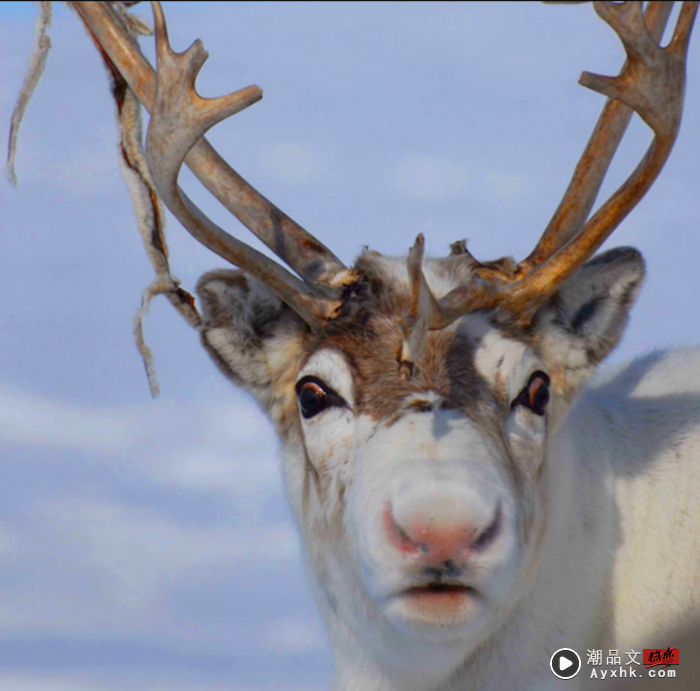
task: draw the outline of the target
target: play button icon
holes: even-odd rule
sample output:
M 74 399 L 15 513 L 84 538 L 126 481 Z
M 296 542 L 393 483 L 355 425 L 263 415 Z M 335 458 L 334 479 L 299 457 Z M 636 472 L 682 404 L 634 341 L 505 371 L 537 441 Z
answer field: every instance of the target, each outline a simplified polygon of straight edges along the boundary
M 581 666 L 581 660 L 579 656 L 574 650 L 567 648 L 563 648 L 556 651 L 552 656 L 550 662 L 550 667 L 552 671 L 558 678 L 567 680 L 576 676 L 580 670 Z

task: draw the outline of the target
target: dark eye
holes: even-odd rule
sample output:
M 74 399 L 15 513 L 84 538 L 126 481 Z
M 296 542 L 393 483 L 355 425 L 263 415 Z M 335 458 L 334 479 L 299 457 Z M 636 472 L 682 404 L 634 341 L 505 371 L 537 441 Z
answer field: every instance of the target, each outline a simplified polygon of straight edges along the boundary
M 523 405 L 536 414 L 542 416 L 545 414 L 545 409 L 550 399 L 550 379 L 548 375 L 541 371 L 536 371 L 531 376 L 527 385 L 514 400 L 511 405 L 511 409 L 515 408 L 519 405 Z
M 345 405 L 344 400 L 322 381 L 314 377 L 308 376 L 301 379 L 296 386 L 296 391 L 302 415 L 306 419 L 310 419 L 329 407 L 341 407 Z

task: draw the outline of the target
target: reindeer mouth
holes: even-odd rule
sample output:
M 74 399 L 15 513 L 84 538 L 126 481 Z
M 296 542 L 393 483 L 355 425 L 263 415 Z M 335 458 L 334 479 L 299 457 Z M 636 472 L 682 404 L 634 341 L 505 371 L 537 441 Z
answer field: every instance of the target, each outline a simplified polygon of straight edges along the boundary
M 422 585 L 414 586 L 402 592 L 402 594 L 406 594 L 439 593 L 462 592 L 466 594 L 477 592 L 473 587 L 462 584 L 455 584 L 436 581 Z
M 393 599 L 401 614 L 401 618 L 417 622 L 442 626 L 451 624 L 460 625 L 473 618 L 476 611 L 480 606 L 482 598 L 476 589 L 464 584 L 433 581 L 425 584 L 416 585 L 401 591 Z
M 398 597 L 411 599 L 440 601 L 442 599 L 447 600 L 451 599 L 457 601 L 461 598 L 475 597 L 478 593 L 473 587 L 462 584 L 448 583 L 436 581 L 421 585 L 413 586 L 401 592 Z

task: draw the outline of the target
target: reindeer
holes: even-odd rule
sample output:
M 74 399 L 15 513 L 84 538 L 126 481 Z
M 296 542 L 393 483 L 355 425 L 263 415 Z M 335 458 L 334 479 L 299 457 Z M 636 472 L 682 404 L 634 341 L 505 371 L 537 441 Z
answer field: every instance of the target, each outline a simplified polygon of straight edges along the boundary
M 225 376 L 251 393 L 271 420 L 281 440 L 286 491 L 303 543 L 313 588 L 335 652 L 337 690 L 507 690 L 561 688 L 547 665 L 557 648 L 624 648 L 697 620 L 700 565 L 700 403 L 690 394 L 700 388 L 700 350 L 685 350 L 656 355 L 595 375 L 598 366 L 620 341 L 646 272 L 642 255 L 631 247 L 595 253 L 648 191 L 671 153 L 681 122 L 687 49 L 699 2 L 684 2 L 669 46 L 659 45 L 673 3 L 594 2 L 597 13 L 620 36 L 628 58 L 618 78 L 584 73 L 581 83 L 609 98 L 560 205 L 532 252 L 523 260 L 477 261 L 460 241 L 446 258 L 425 258 L 422 235 L 403 259 L 365 250 L 351 268 L 267 200 L 224 162 L 204 137 L 209 128 L 260 99 L 255 85 L 216 100 L 199 97 L 193 84 L 207 56 L 199 40 L 181 54 L 171 50 L 162 8 L 153 2 L 158 70 L 152 70 L 132 38 L 141 29 L 122 4 L 72 2 L 110 69 L 122 125 L 122 161 L 157 275 L 144 300 L 163 292 L 200 334 L 202 344 Z M 156 194 L 193 236 L 239 269 L 209 271 L 196 285 L 201 311 L 169 273 Z M 207 218 L 177 185 L 185 161 L 202 183 L 291 270 L 235 239 Z M 591 216 L 593 205 L 633 111 L 654 131 L 653 143 L 629 179 Z M 151 114 L 144 153 L 141 149 L 139 101 Z

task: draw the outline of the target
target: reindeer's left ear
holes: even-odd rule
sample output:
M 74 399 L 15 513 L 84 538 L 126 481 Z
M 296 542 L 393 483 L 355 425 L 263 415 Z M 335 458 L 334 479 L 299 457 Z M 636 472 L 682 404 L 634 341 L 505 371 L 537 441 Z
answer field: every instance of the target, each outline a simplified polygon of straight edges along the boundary
M 536 337 L 542 359 L 551 377 L 553 390 L 569 401 L 574 397 L 599 364 L 620 341 L 628 322 L 629 312 L 636 299 L 645 275 L 645 264 L 641 253 L 633 248 L 623 247 L 602 253 L 583 266 L 535 315 Z

